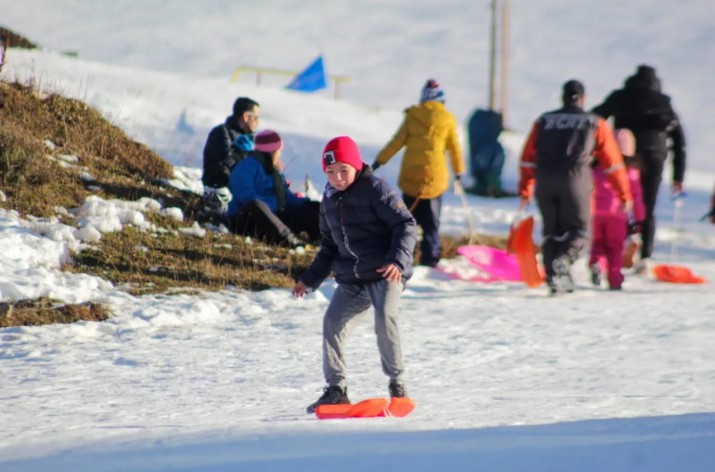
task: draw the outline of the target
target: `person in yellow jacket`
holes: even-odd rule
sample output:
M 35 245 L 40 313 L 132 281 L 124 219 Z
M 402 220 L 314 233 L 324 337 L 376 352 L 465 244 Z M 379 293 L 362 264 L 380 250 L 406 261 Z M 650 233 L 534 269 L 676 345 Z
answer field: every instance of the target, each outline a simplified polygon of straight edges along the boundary
M 456 118 L 444 106 L 444 92 L 436 80 L 430 78 L 421 90 L 420 104 L 408 108 L 405 112 L 405 117 L 398 131 L 379 153 L 372 167 L 376 169 L 385 164 L 404 147 L 406 148 L 402 161 L 398 184 L 403 193 L 403 200 L 410 209 L 418 225 L 422 227 L 423 234 L 419 264 L 435 267 L 440 259 L 440 242 L 439 231 L 442 196 L 449 186 L 449 172 L 447 165 L 446 152 L 449 152 L 451 166 L 456 180 L 460 180 L 465 168 L 458 135 Z

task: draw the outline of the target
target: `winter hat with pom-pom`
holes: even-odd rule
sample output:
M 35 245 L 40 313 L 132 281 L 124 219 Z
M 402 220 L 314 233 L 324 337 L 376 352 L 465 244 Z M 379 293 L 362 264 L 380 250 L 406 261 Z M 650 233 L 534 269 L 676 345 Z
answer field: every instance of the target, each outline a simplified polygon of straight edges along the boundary
M 420 100 L 421 104 L 427 101 L 438 101 L 444 103 L 445 99 L 444 91 L 440 85 L 436 80 L 432 79 L 428 79 L 421 91 Z
M 322 157 L 322 161 L 323 171 L 325 171 L 327 166 L 339 162 L 345 163 L 353 167 L 358 171 L 362 170 L 363 164 L 360 152 L 357 145 L 352 138 L 345 136 L 341 136 L 331 139 L 325 146 Z

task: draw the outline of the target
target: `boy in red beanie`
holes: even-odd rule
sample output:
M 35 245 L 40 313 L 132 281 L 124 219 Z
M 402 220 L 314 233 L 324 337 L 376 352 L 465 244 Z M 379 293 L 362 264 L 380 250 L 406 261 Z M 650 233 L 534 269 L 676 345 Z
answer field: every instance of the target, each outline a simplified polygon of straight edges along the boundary
M 311 414 L 320 404 L 337 404 L 350 403 L 347 394 L 344 345 L 347 335 L 356 325 L 361 315 L 372 306 L 374 310 L 376 334 L 383 372 L 390 378 L 389 387 L 390 397 L 406 397 L 406 391 L 402 377 L 404 370 L 402 358 L 398 314 L 399 301 L 407 280 L 411 277 L 413 253 L 416 241 L 416 222 L 396 192 L 383 180 L 374 175 L 370 166 L 364 164 L 356 144 L 350 137 L 342 136 L 328 141 L 323 153 L 322 164 L 328 180 L 320 206 L 320 249 L 311 265 L 292 289 L 293 296 L 299 297 L 319 287 L 332 271 L 338 284 L 323 319 L 323 371 L 327 385 L 322 396 L 306 409 Z

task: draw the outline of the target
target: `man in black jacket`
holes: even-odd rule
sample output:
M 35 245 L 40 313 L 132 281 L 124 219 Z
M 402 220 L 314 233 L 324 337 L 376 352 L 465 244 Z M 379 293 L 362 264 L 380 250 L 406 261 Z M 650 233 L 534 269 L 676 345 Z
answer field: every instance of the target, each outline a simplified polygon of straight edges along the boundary
M 205 187 L 218 188 L 227 186 L 231 168 L 239 157 L 235 153 L 240 151 L 239 147 L 234 146 L 233 151 L 231 145 L 238 136 L 243 134 L 251 136 L 257 128 L 260 114 L 260 107 L 258 103 L 248 97 L 238 97 L 234 103 L 232 115 L 226 118 L 225 122 L 213 128 L 209 134 L 203 152 L 203 170 L 202 181 Z
M 672 107 L 670 97 L 661 92 L 661 84 L 653 67 L 640 64 L 635 74 L 627 79 L 623 88 L 613 91 L 602 104 L 591 110 L 605 118 L 614 117 L 614 128 L 628 128 L 634 133 L 636 140 L 636 154 L 639 161 L 641 182 L 643 193 L 643 202 L 646 209 L 646 216 L 642 226 L 643 244 L 641 248 L 641 260 L 636 265 L 636 270 L 643 274 L 647 269 L 646 264 L 653 251 L 655 228 L 654 210 L 665 161 L 671 149 L 673 153 L 673 178 L 672 191 L 676 194 L 682 192 L 682 184 L 684 176 L 686 157 L 685 139 L 679 119 Z M 671 147 L 667 144 L 670 139 Z

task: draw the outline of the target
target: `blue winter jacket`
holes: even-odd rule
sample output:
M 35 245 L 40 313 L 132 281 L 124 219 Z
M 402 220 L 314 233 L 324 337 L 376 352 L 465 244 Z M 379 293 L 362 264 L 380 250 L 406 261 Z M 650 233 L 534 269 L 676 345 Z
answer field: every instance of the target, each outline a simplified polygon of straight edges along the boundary
M 383 276 L 376 270 L 389 262 L 399 267 L 405 280 L 409 279 L 413 272 L 412 262 L 416 239 L 416 222 L 398 194 L 388 183 L 374 175 L 367 164 L 358 175 L 355 182 L 344 191 L 339 191 L 328 184 L 321 201 L 320 214 L 321 248 L 309 268 L 300 278 L 306 286 L 317 289 L 332 270 L 338 283 L 359 283 L 379 280 Z
M 259 200 L 263 202 L 275 213 L 279 211 L 274 180 L 271 174 L 267 172 L 259 160 L 254 155 L 250 154 L 235 165 L 230 173 L 228 186 L 233 198 L 228 204 L 227 216 L 236 215 L 242 206 L 252 200 Z M 308 199 L 299 197 L 289 190 L 284 179 L 286 203 L 284 208 L 301 207 Z

